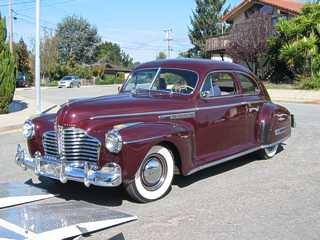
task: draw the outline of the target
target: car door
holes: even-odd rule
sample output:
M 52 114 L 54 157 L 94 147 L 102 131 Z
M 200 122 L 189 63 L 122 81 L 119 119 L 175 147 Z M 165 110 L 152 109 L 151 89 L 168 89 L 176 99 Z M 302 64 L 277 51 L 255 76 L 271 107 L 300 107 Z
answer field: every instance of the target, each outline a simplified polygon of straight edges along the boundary
M 246 105 L 246 112 L 247 110 L 246 119 L 246 123 L 245 127 L 246 131 L 245 136 L 247 137 L 246 141 L 252 145 L 256 145 L 258 140 L 257 131 L 257 121 L 259 112 L 264 102 L 263 94 L 256 80 L 252 77 L 246 73 L 238 72 L 236 75 L 240 84 L 242 100 Z
M 196 119 L 196 153 L 199 164 L 210 161 L 219 159 L 239 152 L 247 147 L 246 136 L 244 136 L 246 123 L 246 107 L 241 103 L 242 97 L 240 94 L 240 88 L 235 75 L 231 72 L 216 71 L 207 75 L 207 76 L 200 91 L 200 96 L 198 101 Z

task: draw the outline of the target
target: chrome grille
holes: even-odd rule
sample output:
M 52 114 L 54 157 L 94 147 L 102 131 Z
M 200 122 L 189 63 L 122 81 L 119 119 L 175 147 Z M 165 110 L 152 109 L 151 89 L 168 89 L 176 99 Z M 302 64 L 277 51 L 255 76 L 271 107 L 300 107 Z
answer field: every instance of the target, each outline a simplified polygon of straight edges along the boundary
M 45 154 L 45 155 L 54 156 L 58 156 L 58 144 L 56 134 L 56 132 L 52 131 L 47 131 L 49 132 L 45 132 L 43 136 L 43 143 Z
M 61 157 L 64 157 L 66 161 L 97 161 L 99 157 L 100 145 L 99 140 L 88 135 L 84 130 L 76 128 L 64 128 L 58 127 L 59 130 L 58 134 L 52 131 L 50 132 L 46 132 L 43 136 L 43 144 L 46 156 L 47 155 L 59 156 L 59 151 Z M 60 150 L 58 149 L 60 145 Z

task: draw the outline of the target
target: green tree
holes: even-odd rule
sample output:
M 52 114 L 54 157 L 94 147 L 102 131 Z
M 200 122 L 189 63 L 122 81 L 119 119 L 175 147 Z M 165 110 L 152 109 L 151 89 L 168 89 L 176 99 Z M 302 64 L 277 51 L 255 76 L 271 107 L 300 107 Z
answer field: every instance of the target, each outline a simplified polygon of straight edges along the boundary
M 5 41 L 7 36 L 5 19 L 0 16 L 0 113 L 7 113 L 9 105 L 13 98 L 15 89 L 16 73 L 17 73 L 16 68 L 16 63 L 14 58 L 10 52 L 7 45 Z
M 133 59 L 127 54 L 122 50 L 118 44 L 110 42 L 104 42 L 98 46 L 97 51 L 97 55 L 96 60 L 100 63 L 108 63 L 114 65 L 127 67 L 131 67 L 133 64 Z
M 47 32 L 45 32 L 44 35 L 43 39 L 41 42 L 40 50 L 41 52 L 41 74 L 43 79 L 47 79 L 52 80 L 57 78 L 56 72 L 58 71 L 59 63 L 58 40 L 56 36 L 51 35 Z
M 269 45 L 270 49 L 269 51 L 270 57 L 275 67 L 274 72 L 276 77 L 285 70 L 287 76 L 298 78 L 303 75 L 303 79 L 314 82 L 315 87 L 320 87 L 320 4 L 306 4 L 300 15 L 292 19 L 280 21 L 276 26 L 277 34 L 269 40 Z M 308 88 L 310 86 L 307 81 Z M 283 67 L 284 69 L 280 68 L 279 66 Z
M 206 39 L 212 37 L 216 36 L 221 35 L 223 25 L 220 24 L 220 17 L 228 11 L 229 7 L 224 9 L 224 6 L 227 0 L 196 0 L 196 8 L 192 15 L 191 20 L 191 28 L 189 28 L 189 38 L 194 47 L 192 50 L 193 55 L 194 55 L 206 58 L 209 57 L 205 50 Z
M 65 18 L 62 22 L 58 24 L 57 28 L 56 33 L 58 44 L 59 57 L 60 63 L 67 63 L 70 58 L 74 58 L 75 62 L 79 64 L 85 63 L 88 64 L 93 63 L 95 59 L 97 46 L 100 42 L 100 38 L 98 35 L 96 27 L 92 26 L 87 20 L 81 17 L 70 16 Z
M 26 43 L 24 41 L 22 37 L 16 45 L 15 48 L 17 64 L 17 68 L 19 72 L 22 72 L 26 74 L 26 75 L 30 73 L 30 72 L 29 54 Z
M 158 53 L 156 57 L 157 60 L 164 59 L 168 58 L 167 57 L 166 53 L 165 53 L 161 51 L 161 52 Z

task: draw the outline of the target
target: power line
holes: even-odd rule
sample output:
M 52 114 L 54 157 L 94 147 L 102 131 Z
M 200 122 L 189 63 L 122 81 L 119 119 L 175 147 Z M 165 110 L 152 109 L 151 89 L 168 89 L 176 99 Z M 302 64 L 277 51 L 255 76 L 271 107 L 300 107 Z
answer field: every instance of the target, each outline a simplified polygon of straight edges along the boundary
M 22 2 L 16 2 L 11 5 L 17 6 L 15 5 L 27 5 L 34 4 L 34 1 L 24 1 Z M 6 7 L 10 6 L 10 3 L 6 3 L 8 4 L 0 4 L 0 7 Z
M 167 58 L 170 58 L 172 50 L 174 50 L 171 47 L 171 41 L 173 41 L 173 38 L 171 37 L 172 31 L 173 33 L 172 29 L 166 29 L 164 30 L 165 34 L 165 39 L 163 40 L 167 42 Z
M 9 0 L 9 47 L 12 54 L 13 50 L 13 20 L 12 13 L 13 13 L 12 6 L 12 2 L 13 4 L 12 0 Z
M 33 21 L 23 17 L 16 17 L 17 20 L 20 20 L 26 23 L 34 25 L 36 24 L 35 21 Z M 39 26 L 43 29 L 51 31 L 55 31 L 55 29 L 42 24 Z
M 25 18 L 29 19 L 34 22 L 34 17 L 28 16 L 30 15 L 23 14 L 14 10 L 13 11 L 12 9 L 13 13 L 15 13 L 16 16 L 14 16 L 18 19 L 27 19 Z M 43 19 L 41 19 L 41 22 L 43 22 L 53 26 L 56 26 L 56 23 L 51 22 Z

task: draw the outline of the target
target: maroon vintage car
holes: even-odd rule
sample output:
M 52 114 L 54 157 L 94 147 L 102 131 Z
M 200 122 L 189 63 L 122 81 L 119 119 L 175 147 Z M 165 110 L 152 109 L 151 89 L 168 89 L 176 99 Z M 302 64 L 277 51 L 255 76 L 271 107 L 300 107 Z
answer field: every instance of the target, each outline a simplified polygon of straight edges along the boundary
M 150 62 L 138 66 L 120 89 L 119 94 L 112 96 L 104 96 L 85 100 L 71 101 L 63 105 L 57 114 L 44 114 L 26 122 L 24 126 L 24 134 L 28 142 L 29 154 L 19 146 L 16 157 L 17 163 L 26 169 L 30 168 L 38 175 L 60 180 L 63 184 L 70 180 L 82 182 L 88 187 L 92 185 L 108 187 L 123 185 L 133 199 L 142 202 L 155 200 L 165 195 L 170 188 L 174 174 L 190 175 L 202 169 L 257 151 L 265 158 L 272 158 L 277 152 L 278 146 L 290 136 L 294 118 L 287 109 L 272 102 L 264 86 L 254 75 L 245 68 L 235 64 L 205 60 L 185 60 L 181 59 Z

